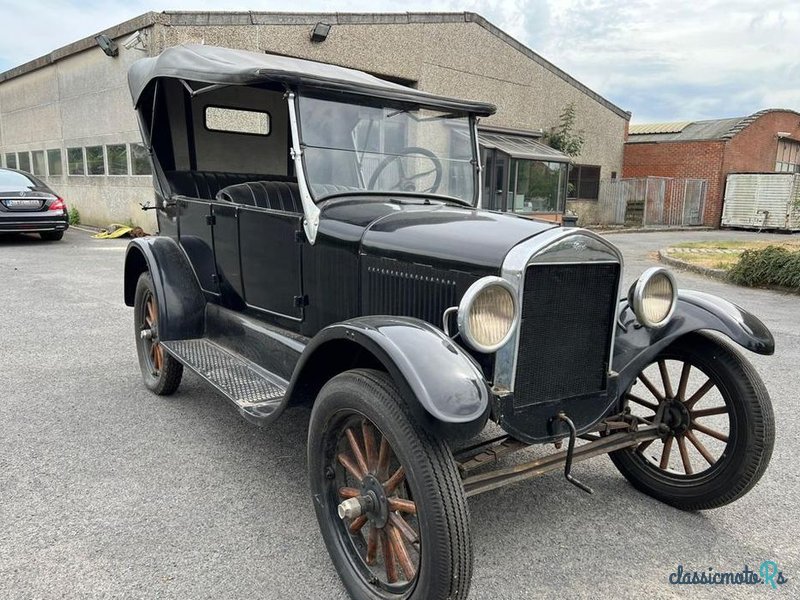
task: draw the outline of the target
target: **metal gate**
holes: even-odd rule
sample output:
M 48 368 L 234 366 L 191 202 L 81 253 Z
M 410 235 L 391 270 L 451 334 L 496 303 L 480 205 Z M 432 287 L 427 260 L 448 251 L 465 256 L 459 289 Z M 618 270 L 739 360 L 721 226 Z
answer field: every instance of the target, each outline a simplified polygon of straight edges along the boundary
M 609 179 L 602 180 L 600 184 L 598 221 L 604 225 L 653 226 L 683 226 L 702 225 L 707 187 L 707 180 L 686 178 L 647 177 L 643 178 Z

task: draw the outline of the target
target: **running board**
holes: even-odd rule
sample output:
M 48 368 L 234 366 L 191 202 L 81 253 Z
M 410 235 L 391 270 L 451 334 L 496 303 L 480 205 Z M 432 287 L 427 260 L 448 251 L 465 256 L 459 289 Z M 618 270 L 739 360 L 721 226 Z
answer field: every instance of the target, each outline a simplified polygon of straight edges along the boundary
M 160 342 L 165 350 L 184 365 L 195 372 L 212 385 L 237 406 L 243 417 L 258 425 L 271 418 L 282 406 L 288 382 L 240 356 L 205 338 Z

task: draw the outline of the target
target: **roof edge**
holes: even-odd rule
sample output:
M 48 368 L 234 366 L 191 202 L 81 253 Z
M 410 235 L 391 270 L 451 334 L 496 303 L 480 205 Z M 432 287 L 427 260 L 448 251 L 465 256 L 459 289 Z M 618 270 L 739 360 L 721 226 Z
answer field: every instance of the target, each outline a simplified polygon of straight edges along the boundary
M 800 112 L 791 109 L 773 108 L 768 108 L 756 112 L 743 118 L 736 124 L 731 127 L 726 133 L 721 136 L 721 139 L 731 139 L 750 125 L 766 114 L 777 112 L 782 112 L 791 113 L 800 116 Z
M 159 14 L 151 11 L 138 16 L 103 30 L 56 49 L 44 55 L 0 73 L 0 83 L 1 83 L 47 66 L 69 56 L 96 46 L 95 37 L 100 34 L 104 34 L 113 39 L 150 26 L 159 21 Z
M 94 38 L 101 33 L 107 35 L 112 39 L 158 23 L 175 26 L 208 25 L 249 25 L 314 24 L 320 20 L 326 20 L 334 24 L 392 24 L 473 22 L 481 27 L 619 116 L 629 121 L 631 114 L 600 95 L 477 13 L 471 12 L 414 12 L 392 13 L 355 13 L 227 11 L 170 11 L 156 12 L 150 11 L 124 22 L 83 38 L 4 72 L 0 73 L 0 83 L 47 66 L 71 55 L 91 48 L 96 45 Z

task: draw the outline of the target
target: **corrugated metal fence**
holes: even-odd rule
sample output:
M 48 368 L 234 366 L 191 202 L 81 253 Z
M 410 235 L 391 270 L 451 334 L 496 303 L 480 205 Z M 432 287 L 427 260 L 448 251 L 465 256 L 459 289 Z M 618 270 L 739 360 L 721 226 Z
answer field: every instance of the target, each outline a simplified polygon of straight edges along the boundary
M 721 222 L 723 226 L 750 228 L 756 228 L 796 230 L 800 229 L 800 174 L 777 173 L 767 174 L 731 174 L 727 177 L 722 218 Z
M 702 225 L 707 187 L 707 179 L 647 177 L 643 178 L 609 179 L 600 182 L 599 204 L 599 222 L 604 225 L 653 226 L 681 226 Z

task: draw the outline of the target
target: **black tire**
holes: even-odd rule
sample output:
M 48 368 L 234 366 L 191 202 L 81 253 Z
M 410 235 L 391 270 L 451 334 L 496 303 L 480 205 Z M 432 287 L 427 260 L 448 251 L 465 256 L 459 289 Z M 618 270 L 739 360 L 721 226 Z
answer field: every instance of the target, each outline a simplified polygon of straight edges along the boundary
M 390 377 L 383 372 L 364 369 L 345 372 L 328 381 L 318 395 L 312 412 L 308 441 L 308 458 L 310 485 L 315 508 L 322 534 L 333 563 L 351 597 L 358 600 L 462 600 L 468 597 L 473 560 L 468 510 L 462 484 L 453 457 L 446 443 L 420 427 Z M 398 473 L 398 466 L 404 468 L 405 476 L 397 494 L 415 506 L 416 512 L 407 523 L 418 536 L 418 544 L 414 545 L 407 537 L 403 544 L 417 560 L 410 581 L 400 560 L 396 562 L 406 580 L 391 584 L 386 566 L 385 541 L 372 551 L 372 566 L 368 565 L 370 541 L 375 530 L 375 540 L 392 539 L 393 527 L 402 532 L 395 519 L 404 514 L 389 510 L 389 520 L 385 528 L 381 529 L 379 508 L 366 515 L 368 519 L 362 530 L 350 533 L 356 519 L 341 519 L 337 513 L 341 490 L 354 488 L 342 488 L 343 477 L 367 487 L 367 480 L 377 473 L 379 482 L 384 480 L 381 471 Z M 348 431 L 367 448 L 367 430 L 371 438 L 373 452 L 363 452 L 368 475 L 358 480 L 337 460 L 348 442 Z M 387 443 L 396 460 L 390 470 L 382 469 L 375 450 L 378 437 Z M 354 449 L 348 456 L 357 456 Z M 399 554 L 390 549 L 390 556 Z
M 158 395 L 171 395 L 176 391 L 181 382 L 183 371 L 183 365 L 162 348 L 159 343 L 158 332 L 157 301 L 151 276 L 149 272 L 144 272 L 139 277 L 135 293 L 134 310 L 135 339 L 139 363 L 145 385 L 154 393 Z M 142 336 L 142 331 L 150 331 L 152 336 L 148 339 Z M 148 314 L 148 306 L 155 317 L 151 318 Z
M 40 232 L 40 236 L 42 240 L 47 241 L 58 241 L 62 239 L 64 235 L 64 231 L 49 231 L 47 232 Z
M 683 510 L 697 510 L 717 508 L 732 502 L 746 494 L 761 478 L 770 460 L 774 443 L 774 416 L 768 392 L 753 366 L 728 344 L 716 338 L 700 333 L 684 336 L 661 353 L 654 363 L 660 368 L 668 361 L 680 361 L 699 370 L 718 391 L 717 395 L 725 405 L 717 408 L 698 409 L 690 402 L 704 388 L 705 384 L 687 399 L 687 385 L 678 385 L 673 404 L 680 402 L 689 408 L 689 424 L 684 431 L 657 441 L 661 446 L 660 463 L 647 455 L 649 443 L 609 453 L 613 463 L 635 488 L 659 500 Z M 728 432 L 720 437 L 720 432 L 697 422 L 700 417 L 727 416 Z M 684 472 L 680 473 L 680 468 L 661 468 L 665 461 L 668 467 L 673 445 L 669 438 L 677 442 L 680 462 Z M 706 443 L 722 444 L 717 459 L 703 442 L 698 447 L 699 434 L 705 435 Z M 699 472 L 692 469 L 690 451 L 706 461 L 697 461 L 706 468 Z M 645 387 L 654 385 L 649 379 Z M 642 403 L 640 398 L 630 401 Z M 690 468 L 686 469 L 687 458 Z

